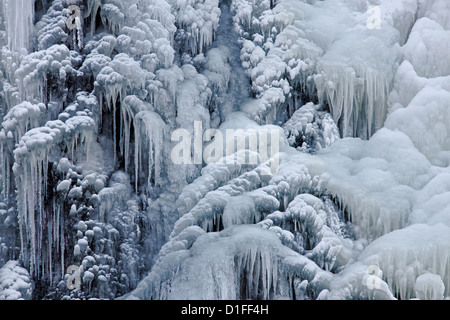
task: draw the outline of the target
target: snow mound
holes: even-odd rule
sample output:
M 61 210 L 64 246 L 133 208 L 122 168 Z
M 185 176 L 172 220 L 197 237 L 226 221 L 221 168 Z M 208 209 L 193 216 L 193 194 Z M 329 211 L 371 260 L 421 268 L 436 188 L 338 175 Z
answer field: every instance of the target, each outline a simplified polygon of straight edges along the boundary
M 415 292 L 417 298 L 424 300 L 443 300 L 445 287 L 440 276 L 433 274 L 427 273 L 420 276 L 416 279 L 416 283 L 414 287 Z
M 319 279 L 325 282 L 330 279 L 330 275 L 319 268 L 309 260 L 282 245 L 276 234 L 256 226 L 235 226 L 219 233 L 196 234 L 196 240 L 189 251 L 185 249 L 188 241 L 179 239 L 179 249 L 161 257 L 151 273 L 125 298 L 130 299 L 220 299 L 231 300 L 241 297 L 249 299 L 273 299 L 293 295 L 292 286 L 289 282 L 295 274 L 308 282 L 308 287 L 312 290 L 321 291 L 324 282 L 319 284 Z M 193 281 L 199 285 L 192 286 Z
M 7 262 L 4 266 L 0 268 L 0 300 L 31 300 L 32 288 L 32 283 L 28 271 L 24 268 L 20 266 L 18 261 L 11 260 Z
M 312 103 L 308 103 L 297 110 L 283 126 L 284 131 L 290 146 L 305 152 L 314 152 L 327 147 L 339 139 L 339 132 L 335 123 L 329 113 L 319 110 L 319 108 Z
M 393 291 L 402 299 L 409 299 L 414 297 L 432 299 L 444 298 L 442 295 L 449 296 L 450 280 L 448 270 L 448 258 L 450 251 L 449 227 L 442 224 L 431 225 L 415 224 L 403 229 L 395 231 L 377 239 L 368 246 L 361 255 L 359 259 L 369 265 L 378 265 L 383 272 L 383 276 Z M 435 276 L 426 275 L 431 272 Z
M 446 62 L 447 52 L 450 52 L 450 30 L 446 30 L 437 22 L 428 18 L 422 18 L 417 21 L 412 29 L 407 43 L 404 47 L 404 58 L 411 63 L 419 76 L 429 78 L 435 78 L 441 76 L 448 76 L 450 73 L 450 68 Z

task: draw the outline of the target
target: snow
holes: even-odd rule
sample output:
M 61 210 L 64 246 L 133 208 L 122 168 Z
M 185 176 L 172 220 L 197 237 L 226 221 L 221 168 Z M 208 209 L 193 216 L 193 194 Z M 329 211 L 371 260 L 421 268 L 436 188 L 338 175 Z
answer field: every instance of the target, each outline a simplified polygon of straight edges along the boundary
M 415 284 L 414 288 L 417 298 L 424 300 L 442 300 L 444 297 L 444 293 L 445 287 L 440 276 L 428 273 L 425 273 L 418 277 Z
M 45 126 L 32 129 L 26 132 L 17 144 L 14 153 L 14 164 L 12 168 L 16 178 L 16 184 L 18 192 L 18 205 L 21 245 L 21 251 L 23 255 L 31 255 L 24 260 L 32 275 L 40 276 L 39 263 L 41 257 L 46 255 L 41 253 L 42 240 L 44 236 L 42 222 L 50 213 L 46 210 L 43 195 L 47 193 L 48 166 L 52 148 L 61 143 L 66 147 L 72 159 L 74 158 L 74 149 L 78 150 L 77 158 L 84 151 L 77 145 L 83 145 L 85 154 L 89 155 L 89 144 L 92 139 L 92 134 L 95 129 L 93 121 L 89 116 L 76 116 L 68 118 L 65 123 L 59 120 L 47 122 Z M 83 195 L 81 188 L 72 188 L 69 193 L 70 198 L 79 198 Z M 63 171 L 70 166 L 63 159 L 58 167 Z M 68 187 L 66 182 L 65 186 L 60 184 L 60 190 Z M 46 257 L 51 260 L 51 253 Z M 55 238 L 60 234 L 54 234 Z M 44 268 L 41 272 L 45 274 Z
M 20 265 L 18 261 L 10 260 L 4 266 L 0 268 L 0 300 L 31 300 L 32 285 L 28 271 Z
M 72 67 L 74 65 L 78 62 L 79 56 L 75 55 L 64 44 L 55 44 L 45 50 L 31 53 L 23 58 L 18 69 L 15 72 L 15 76 L 19 92 L 22 98 L 22 99 L 31 100 L 35 99 L 40 102 L 45 102 L 44 97 L 44 93 L 46 89 L 46 84 L 47 74 L 54 74 L 63 83 L 65 82 L 67 74 L 73 72 L 76 74 Z
M 448 31 L 450 28 L 450 22 L 448 17 L 445 13 L 449 8 L 449 3 L 445 1 L 441 0 L 429 2 L 424 2 L 420 3 L 420 7 L 421 15 L 429 18 L 439 23 L 443 27 Z
M 169 1 L 175 12 L 175 18 L 186 35 L 186 45 L 191 51 L 192 55 L 196 55 L 203 52 L 205 48 L 211 44 L 215 33 L 218 27 L 219 19 L 221 12 L 218 7 L 219 1 L 215 0 L 205 0 L 195 1 L 189 0 L 187 1 Z
M 65 180 L 61 182 L 60 182 L 57 187 L 57 191 L 60 192 L 68 192 L 72 182 L 70 181 L 72 180 Z
M 9 184 L 11 173 L 11 166 L 10 164 L 13 152 L 14 146 L 18 143 L 20 138 L 24 135 L 27 130 L 32 129 L 38 126 L 42 118 L 42 114 L 46 109 L 45 105 L 41 103 L 37 105 L 34 105 L 28 102 L 23 102 L 15 106 L 10 109 L 3 119 L 2 126 L 0 133 L 0 144 L 6 159 L 1 167 L 1 175 L 6 178 L 3 181 L 3 191 L 5 197 L 10 191 L 10 182 Z
M 113 4 L 109 3 L 106 3 L 101 6 L 101 15 L 102 23 L 107 25 L 110 32 L 111 31 L 113 34 L 120 33 L 124 23 L 125 17 L 123 13 L 121 12 L 121 8 L 119 8 Z
M 269 108 L 277 109 L 284 100 L 277 94 L 283 90 L 280 74 L 289 66 L 289 79 L 317 86 L 321 101 L 319 107 L 312 104 L 295 106 L 284 127 L 291 145 L 303 152 L 317 152 L 314 158 L 289 152 L 283 159 L 289 158 L 297 166 L 306 165 L 311 175 L 305 184 L 298 187 L 285 176 L 278 181 L 286 162 L 282 162 L 272 182 L 279 185 L 275 194 L 281 208 L 287 208 L 286 213 L 266 204 L 269 215 L 258 224 L 277 233 L 284 245 L 302 252 L 296 243 L 304 243 L 310 251 L 305 255 L 321 268 L 338 271 L 336 282 L 321 293 L 319 298 L 345 298 L 394 299 L 392 292 L 402 299 L 413 298 L 416 281 L 425 271 L 437 274 L 445 284 L 446 249 L 438 245 L 448 243 L 446 239 L 417 238 L 413 230 L 423 228 L 422 234 L 448 234 L 438 222 L 449 223 L 445 213 L 448 206 L 446 199 L 447 136 L 445 115 L 447 108 L 446 72 L 425 75 L 418 71 L 408 57 L 408 46 L 414 47 L 414 36 L 410 38 L 404 50 L 400 50 L 417 9 L 412 0 L 401 5 L 382 4 L 389 13 L 383 22 L 386 34 L 374 33 L 351 25 L 348 21 L 362 22 L 366 12 L 362 5 L 360 17 L 352 18 L 345 9 L 317 4 L 333 17 L 329 25 L 318 19 L 314 20 L 316 7 L 296 2 L 305 10 L 285 18 L 285 24 L 267 27 L 272 21 L 268 11 L 257 18 L 264 26 L 261 36 L 254 36 L 255 43 L 244 39 L 241 58 L 253 81 L 253 89 L 262 99 L 246 103 L 241 109 L 254 120 L 271 122 L 278 118 Z M 190 246 L 175 237 L 184 229 L 197 225 L 210 233 L 223 223 L 224 229 L 218 234 L 226 234 L 238 224 L 253 224 L 257 218 L 254 191 L 228 193 L 208 171 L 186 188 L 180 199 L 182 217 L 176 224 L 166 249 L 161 251 L 162 258 L 170 255 L 171 267 L 183 265 Z M 327 201 L 310 195 L 299 195 L 301 188 L 312 189 L 336 199 L 342 211 L 348 211 L 358 242 L 347 238 L 345 225 L 340 226 L 338 215 L 331 210 Z M 130 294 L 131 298 L 174 297 L 159 285 L 164 268 L 158 266 L 141 285 L 155 287 Z M 253 7 L 249 4 L 238 2 L 233 9 L 238 11 L 236 22 L 242 29 L 256 34 L 252 20 Z M 374 292 L 370 287 L 367 271 L 369 265 L 379 265 L 384 272 Z M 439 280 L 430 280 L 430 288 L 417 286 L 431 297 L 442 288 Z M 320 118 L 320 107 L 326 100 L 330 106 L 334 120 L 327 117 Z M 302 51 L 280 51 L 300 37 Z M 357 136 L 369 140 L 339 139 L 336 124 L 339 120 L 341 136 Z M 297 230 L 304 230 L 302 241 L 293 242 Z M 429 248 L 431 244 L 437 247 L 426 254 L 417 243 Z M 300 24 L 309 26 L 306 32 L 293 28 Z M 287 228 L 286 221 L 292 223 L 291 231 L 280 229 L 277 225 Z M 306 140 L 306 144 L 298 145 L 297 137 Z M 421 265 L 409 260 L 409 256 L 417 258 Z M 403 20 L 392 19 L 402 14 L 406 10 Z M 299 22 L 288 27 L 296 15 Z M 275 33 L 275 43 L 266 39 Z M 444 50 L 437 50 L 437 61 L 444 61 L 438 56 Z M 434 226 L 415 225 L 427 221 Z M 314 75 L 314 84 L 308 82 L 309 76 Z M 346 28 L 355 32 L 341 34 Z M 202 279 L 195 279 L 192 283 L 202 283 Z M 178 292 L 190 291 L 186 286 Z M 242 127 L 242 123 L 233 123 L 237 127 Z M 430 206 L 432 213 L 425 213 Z M 437 252 L 443 256 L 438 260 Z M 265 192 L 272 189 L 264 187 Z
M 407 42 L 404 48 L 404 58 L 410 62 L 419 76 L 429 78 L 434 78 L 442 76 L 447 76 L 450 72 L 450 68 L 445 62 L 447 52 L 450 51 L 450 30 L 445 30 L 438 22 L 425 17 L 420 19 L 414 24 Z
M 427 157 L 432 164 L 438 166 L 445 167 L 450 164 L 449 143 L 449 130 L 445 123 L 448 123 L 448 111 L 450 99 L 450 92 L 446 90 L 427 86 L 418 92 L 406 108 L 402 108 L 394 111 L 384 126 L 392 130 L 398 129 L 408 135 L 418 150 Z
M 384 33 L 375 33 L 360 26 L 363 16 L 351 15 L 345 5 L 333 4 L 327 6 L 317 3 L 310 5 L 297 1 L 283 1 L 272 10 L 263 11 L 261 16 L 254 17 L 258 20 L 256 31 L 243 23 L 243 29 L 251 31 L 265 39 L 266 54 L 264 58 L 260 48 L 257 61 L 247 64 L 253 83 L 254 91 L 263 98 L 266 91 L 270 92 L 272 86 L 281 87 L 285 93 L 290 91 L 289 85 L 283 84 L 284 72 L 289 72 L 288 81 L 291 86 L 301 82 L 306 88 L 317 87 L 319 99 L 323 103 L 325 98 L 330 105 L 335 122 L 343 118 L 341 136 L 352 136 L 369 137 L 378 129 L 382 127 L 387 111 L 387 97 L 400 53 L 398 43 L 398 31 L 390 26 L 384 26 Z M 285 101 L 277 97 L 277 99 L 267 99 L 272 109 Z M 248 60 L 247 56 L 252 47 L 247 40 L 244 45 L 243 60 Z M 326 23 L 317 17 L 323 16 L 325 12 L 328 16 Z M 314 84 L 306 79 L 315 73 Z M 238 12 L 248 12 L 237 5 Z M 269 29 L 277 32 L 267 35 Z M 359 128 L 352 123 L 362 123 Z M 358 121 L 358 117 L 363 117 L 363 121 Z M 255 43 L 254 48 L 260 47 Z M 264 110 L 265 115 L 270 113 Z
M 38 40 L 38 46 L 39 50 L 47 49 L 56 44 L 64 43 L 68 40 L 69 36 L 67 32 L 68 31 L 66 27 L 67 19 L 72 13 L 64 6 L 62 1 L 53 1 L 53 2 L 48 10 L 43 16 L 41 20 L 36 22 L 35 26 Z
M 287 294 L 292 288 L 281 285 L 282 279 L 298 272 L 313 285 L 315 276 L 323 272 L 296 253 L 283 246 L 275 234 L 255 226 L 237 226 L 228 229 L 222 233 L 210 233 L 199 236 L 191 249 L 193 256 L 187 256 L 186 250 L 173 251 L 162 257 L 154 269 L 127 298 L 132 299 L 147 299 L 151 297 L 158 299 L 218 299 L 233 300 L 240 296 L 250 299 L 271 299 Z M 239 280 L 244 273 L 246 274 L 244 292 L 240 293 Z M 191 282 L 199 284 L 199 286 L 190 286 Z M 278 268 L 278 265 L 286 265 L 286 268 Z M 324 278 L 328 277 L 328 273 L 323 273 Z M 181 266 L 177 267 L 177 262 L 181 262 Z M 204 287 L 211 288 L 205 291 Z
M 426 78 L 418 76 L 413 66 L 409 61 L 405 60 L 400 66 L 394 80 L 394 87 L 390 94 L 391 108 L 391 113 L 400 107 L 407 107 L 415 95 L 426 87 L 430 87 L 441 88 L 448 91 L 449 89 L 449 77 Z M 402 88 L 400 93 L 400 87 Z
M 366 138 L 373 136 L 367 143 L 358 139 L 347 139 L 339 140 L 334 133 L 326 144 L 328 148 L 318 153 L 317 157 L 323 164 L 318 163 L 310 167 L 316 174 L 327 168 L 328 172 L 324 173 L 317 185 L 339 199 L 350 213 L 358 235 L 372 240 L 377 238 L 384 244 L 379 247 L 386 247 L 387 243 L 396 242 L 388 239 L 391 231 L 404 228 L 408 229 L 410 208 L 438 190 L 446 190 L 445 186 L 437 182 L 431 185 L 431 180 L 441 171 L 432 165 L 446 167 L 446 162 L 438 162 L 432 150 L 425 150 L 429 144 L 422 140 L 431 124 L 436 124 L 437 128 L 433 131 L 440 136 L 430 137 L 431 144 L 429 149 L 444 150 L 445 132 L 439 133 L 440 124 L 436 118 L 418 128 L 411 118 L 405 118 L 406 113 L 415 119 L 427 120 L 423 115 L 415 115 L 415 109 L 427 102 L 442 95 L 442 101 L 435 103 L 446 108 L 446 92 L 437 88 L 430 88 L 419 94 L 407 108 L 394 110 L 388 117 L 387 99 L 390 88 L 388 83 L 380 82 L 370 71 L 364 79 L 364 83 L 374 83 L 374 87 L 356 94 L 350 99 L 362 100 L 358 97 L 366 96 L 369 102 L 362 113 L 367 119 L 366 127 L 360 130 L 356 129 L 351 135 L 359 135 Z M 237 223 L 248 223 L 253 215 L 254 205 L 249 194 L 235 195 L 222 206 L 220 198 L 213 198 L 213 189 L 209 186 L 210 196 L 223 212 L 225 230 Z M 351 241 L 345 241 L 348 250 L 334 251 L 324 244 L 334 244 L 335 239 L 339 239 L 328 227 L 323 230 L 326 242 L 317 245 L 317 257 L 313 251 L 311 257 L 321 265 L 324 252 L 343 252 L 342 267 L 346 266 L 347 261 L 351 261 L 353 255 Z M 408 284 L 404 287 L 404 280 L 398 271 L 400 284 L 394 284 L 390 280 L 386 282 L 382 281 L 381 289 L 374 294 L 365 292 L 366 297 L 379 298 L 392 298 L 388 287 L 399 288 L 396 292 L 401 297 L 409 297 L 414 287 Z M 194 203 L 188 205 L 192 212 L 183 216 L 176 225 L 175 229 L 196 223 L 197 218 L 195 203 L 199 206 L 203 201 L 194 199 Z M 386 66 L 392 80 L 396 72 L 395 66 L 399 58 L 398 47 L 395 42 L 386 42 L 397 53 L 383 56 L 394 60 L 388 60 Z M 308 122 L 311 122 L 312 109 L 306 114 L 306 108 L 299 112 L 299 129 L 306 131 Z M 338 51 L 346 47 L 344 40 L 330 52 L 338 56 L 346 54 Z M 374 102 L 382 99 L 381 113 L 371 113 L 380 111 L 380 107 L 376 107 L 370 104 L 371 98 Z M 382 126 L 387 116 L 386 127 L 373 135 L 374 131 Z M 329 256 L 330 262 L 326 268 L 333 268 L 333 253 Z M 407 129 L 406 122 L 416 129 L 417 135 L 413 135 L 413 130 Z M 202 175 L 206 187 L 210 183 L 206 175 Z M 330 56 L 325 56 L 321 61 L 324 67 Z M 334 84 L 327 81 L 326 86 L 334 90 Z M 354 84 L 350 84 L 343 92 L 349 92 Z M 364 280 L 364 273 L 360 273 L 358 282 Z M 280 219 L 279 214 L 273 212 L 273 219 Z M 208 199 L 203 190 L 198 196 Z M 262 225 L 274 226 L 272 223 L 262 221 Z M 304 157 L 299 157 L 299 161 L 311 161 Z M 293 134 L 297 134 L 294 128 L 288 127 Z M 339 119 L 340 115 L 338 111 L 335 115 L 335 120 Z M 330 73 L 343 73 L 337 69 Z M 410 93 L 414 97 L 420 90 Z M 354 66 L 361 73 L 367 72 Z M 351 127 L 351 121 L 343 126 Z M 284 234 L 284 238 L 289 239 L 290 235 Z M 270 63 L 271 68 L 276 67 L 276 64 Z M 337 292 L 332 290 L 331 298 Z M 180 249 L 186 247 L 180 243 Z M 373 96 L 378 93 L 381 98 Z M 315 238 L 308 237 L 309 242 Z M 386 243 L 381 240 L 387 237 Z M 365 202 L 361 206 L 361 198 Z M 309 222 L 307 226 L 316 224 Z M 379 70 L 379 65 L 373 68 Z M 215 215 L 213 221 L 218 221 Z M 442 114 L 442 110 L 435 113 Z M 436 252 L 443 252 L 439 248 Z M 434 143 L 439 145 L 433 148 Z M 325 292 L 321 297 L 326 297 Z M 292 201 L 288 199 L 284 203 Z M 348 178 L 353 176 L 354 180 Z
M 34 105 L 26 101 L 18 105 L 12 107 L 4 117 L 2 125 L 4 132 L 6 135 L 9 131 L 13 132 L 15 141 L 22 137 L 28 128 L 32 128 L 38 125 L 41 112 L 45 111 L 45 105 L 41 103 L 37 105 Z
M 172 232 L 171 237 L 175 236 L 185 228 L 194 224 L 198 224 L 208 231 L 211 230 L 218 230 L 220 227 L 219 214 L 221 214 L 227 201 L 227 198 L 241 194 L 246 191 L 250 191 L 256 185 L 261 181 L 256 171 L 246 174 L 245 172 L 242 177 L 238 177 L 228 182 L 228 184 L 210 192 L 202 193 L 205 195 L 196 204 L 194 199 L 189 199 L 184 189 L 183 197 L 178 200 L 179 201 L 183 200 L 188 206 L 193 208 L 189 212 L 183 215 L 176 223 Z M 247 176 L 255 177 L 252 180 L 246 181 Z
M 101 205 L 99 211 L 99 222 L 108 222 L 110 218 L 109 215 L 109 211 L 111 211 L 113 207 L 123 203 L 129 195 L 130 190 L 129 179 L 126 173 L 122 172 L 116 172 L 111 179 L 108 187 L 102 189 L 98 194 L 102 204 Z
M 436 298 L 443 294 L 448 297 L 449 280 L 448 269 L 446 266 L 448 257 L 449 231 L 448 226 L 441 224 L 436 224 L 431 226 L 423 224 L 415 224 L 406 228 L 392 232 L 372 242 L 364 251 L 360 257 L 360 259 L 369 264 L 378 265 L 386 274 L 387 282 L 394 292 L 398 294 L 401 299 L 405 299 L 414 298 L 416 288 L 418 298 L 423 298 L 428 295 L 427 299 Z M 431 288 L 427 289 L 423 282 L 428 277 L 426 276 L 419 278 L 428 272 L 435 274 L 432 281 L 428 282 Z M 445 292 L 442 292 L 442 284 L 445 284 Z M 441 277 L 441 281 L 435 279 Z
M 313 152 L 327 147 L 339 139 L 339 132 L 337 127 L 331 116 L 327 113 L 322 111 L 312 103 L 308 103 L 298 109 L 284 125 L 283 127 L 290 146 L 294 147 L 305 152 Z

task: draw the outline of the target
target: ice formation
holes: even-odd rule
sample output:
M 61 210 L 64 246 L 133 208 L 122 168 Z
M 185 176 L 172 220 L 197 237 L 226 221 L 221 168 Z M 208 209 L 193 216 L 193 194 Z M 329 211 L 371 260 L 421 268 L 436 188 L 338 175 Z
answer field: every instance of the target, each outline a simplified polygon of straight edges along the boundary
M 157 299 L 223 299 L 228 300 L 239 299 L 272 299 L 284 297 L 294 294 L 293 286 L 285 283 L 285 278 L 292 279 L 296 276 L 304 280 L 318 292 L 322 289 L 322 281 L 329 281 L 329 274 L 319 268 L 309 260 L 282 245 L 275 233 L 253 226 L 242 225 L 229 228 L 221 233 L 205 233 L 195 228 L 188 228 L 178 236 L 176 243 L 171 244 L 172 251 L 165 250 L 160 263 L 155 266 L 155 271 L 146 278 L 127 298 L 132 299 L 152 298 Z M 166 277 L 171 274 L 179 275 L 173 279 Z M 192 281 L 199 284 L 199 286 L 191 286 Z M 188 248 L 192 255 L 186 250 L 181 248 Z M 205 291 L 205 287 L 211 288 Z
M 21 267 L 18 261 L 11 260 L 4 265 L 0 269 L 0 300 L 31 300 L 32 284 L 28 272 L 25 268 Z
M 293 113 L 291 117 L 283 126 L 285 133 L 290 145 L 291 146 L 307 152 L 314 152 L 331 145 L 332 144 L 339 139 L 339 130 L 329 113 L 320 110 L 320 108 L 312 103 L 308 103 L 303 106 Z
M 20 140 L 17 147 L 14 151 L 14 160 L 13 171 L 16 178 L 15 182 L 18 190 L 17 207 L 21 238 L 21 254 L 24 258 L 24 263 L 29 267 L 31 275 L 42 276 L 49 272 L 51 279 L 52 259 L 51 246 L 58 238 L 63 236 L 54 232 L 61 228 L 51 225 L 63 220 L 58 216 L 62 213 L 58 211 L 53 212 L 48 210 L 45 205 L 45 199 L 48 192 L 48 174 L 49 162 L 52 157 L 50 150 L 61 143 L 71 158 L 75 160 L 74 151 L 88 154 L 93 132 L 95 128 L 92 118 L 85 116 L 76 116 L 68 119 L 64 123 L 60 120 L 46 122 L 46 126 L 35 128 L 28 131 Z M 47 253 L 43 246 L 44 238 L 51 239 Z M 83 145 L 86 151 L 76 149 L 77 145 Z
M 30 47 L 30 43 L 32 39 L 33 31 L 34 9 L 34 0 L 3 0 L 4 13 L 6 18 L 6 25 L 8 44 L 9 48 L 13 51 L 17 51 L 21 53 L 27 52 Z
M 280 0 L 276 1 L 222 0 L 51 0 L 4 0 L 0 2 L 0 124 L 0 299 L 448 299 L 450 295 L 450 213 L 450 67 L 447 57 L 450 47 L 450 3 L 446 0 Z M 77 29 L 68 25 L 76 12 L 68 6 L 80 7 Z

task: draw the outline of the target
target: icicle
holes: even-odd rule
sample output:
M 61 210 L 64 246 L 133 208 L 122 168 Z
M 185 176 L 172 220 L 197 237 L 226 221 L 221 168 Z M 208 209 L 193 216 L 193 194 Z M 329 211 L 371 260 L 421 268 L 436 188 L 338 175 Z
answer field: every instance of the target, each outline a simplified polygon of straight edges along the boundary
M 68 119 L 65 124 L 61 120 L 47 122 L 46 126 L 32 129 L 25 133 L 16 146 L 14 153 L 15 163 L 13 169 L 15 175 L 17 188 L 17 203 L 21 244 L 21 257 L 33 276 L 38 279 L 50 273 L 49 278 L 53 279 L 52 253 L 54 244 L 61 246 L 61 256 L 62 268 L 64 261 L 64 222 L 61 216 L 61 208 L 54 209 L 57 203 L 53 202 L 53 209 L 48 208 L 45 202 L 45 195 L 47 194 L 49 154 L 54 145 L 64 142 L 70 152 L 74 153 L 75 148 L 84 142 L 87 155 L 94 128 L 92 118 L 85 116 L 76 116 Z M 61 231 L 61 243 L 57 240 Z M 47 243 L 44 242 L 47 236 Z
M 21 52 L 28 49 L 32 34 L 33 29 L 34 9 L 34 0 L 5 0 L 5 13 L 8 41 L 8 45 L 11 51 L 16 51 Z
M 50 280 L 50 283 L 53 283 L 53 269 L 52 252 L 52 248 L 53 242 L 50 240 L 52 240 L 54 236 L 53 234 L 52 221 L 50 220 L 48 220 L 47 230 L 48 232 L 47 238 L 48 248 L 48 264 L 49 262 L 48 269 L 49 267 L 48 272 Z
M 64 219 L 62 215 L 60 215 L 60 221 L 61 237 L 60 241 L 61 249 L 61 276 L 64 277 L 65 269 L 64 261 L 65 249 L 65 243 L 64 224 Z
M 91 34 L 92 36 L 95 32 L 95 22 L 97 15 L 98 9 L 99 9 L 101 5 L 101 1 L 99 0 L 89 0 L 88 3 L 88 10 L 90 14 L 91 18 Z
M 135 163 L 135 191 L 138 192 L 139 174 L 140 170 L 139 166 L 140 160 L 140 145 L 141 141 L 140 132 L 139 128 L 135 122 L 134 128 L 135 134 L 135 153 L 134 157 Z
M 76 31 L 77 35 L 77 41 L 78 47 L 80 50 L 80 51 L 82 50 L 84 45 L 83 42 L 83 28 L 81 28 Z
M 113 146 L 114 152 L 114 161 L 116 161 L 117 153 L 117 142 L 116 121 L 116 98 L 114 98 L 113 102 L 112 100 L 113 124 L 113 138 L 114 148 Z
M 352 67 L 336 64 L 324 64 L 320 66 L 323 70 L 321 74 L 315 77 L 315 82 L 317 87 L 319 100 L 327 99 L 331 107 L 334 120 L 336 123 L 341 119 L 342 125 L 341 132 L 344 137 L 351 136 L 356 136 L 364 138 L 370 138 L 374 131 L 382 127 L 387 113 L 387 102 L 389 90 L 389 81 L 385 76 L 367 66 L 360 64 L 356 64 Z M 359 118 L 364 115 L 364 119 Z
M 154 162 L 153 155 L 153 140 L 152 133 L 150 132 L 148 132 L 146 137 L 148 142 L 148 150 L 147 148 L 149 155 L 148 153 L 149 158 L 148 163 L 148 177 L 147 177 L 149 187 L 151 184 L 152 174 L 152 170 Z

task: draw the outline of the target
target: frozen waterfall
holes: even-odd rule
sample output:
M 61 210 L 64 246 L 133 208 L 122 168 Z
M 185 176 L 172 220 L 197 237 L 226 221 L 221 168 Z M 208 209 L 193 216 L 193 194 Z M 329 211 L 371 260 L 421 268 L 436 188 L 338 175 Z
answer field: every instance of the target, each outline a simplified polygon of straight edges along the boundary
M 29 49 L 33 34 L 34 12 L 34 0 L 2 0 L 3 2 L 4 15 L 5 19 L 9 47 L 12 51 L 25 52 Z
M 0 299 L 288 299 L 293 300 L 350 299 L 450 299 L 450 63 L 450 2 L 446 0 L 0 0 Z M 76 14 L 77 29 L 69 26 Z

